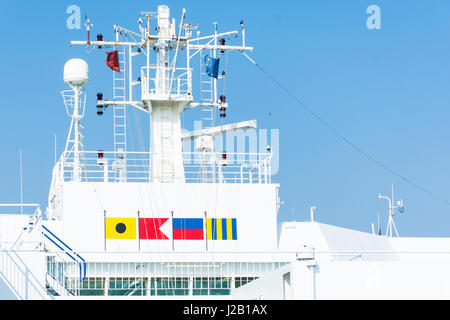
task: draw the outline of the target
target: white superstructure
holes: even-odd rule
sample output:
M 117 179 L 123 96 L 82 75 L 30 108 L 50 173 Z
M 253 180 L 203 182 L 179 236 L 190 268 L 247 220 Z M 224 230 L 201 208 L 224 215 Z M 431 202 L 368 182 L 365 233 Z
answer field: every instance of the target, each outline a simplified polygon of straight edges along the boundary
M 392 226 L 396 230 L 390 212 L 389 233 L 383 236 L 326 225 L 314 221 L 314 206 L 311 210 L 311 222 L 285 222 L 278 231 L 277 214 L 280 204 L 278 184 L 272 182 L 271 145 L 259 153 L 248 152 L 236 153 L 217 149 L 213 139 L 228 133 L 256 129 L 256 120 L 246 120 L 236 123 L 215 125 L 216 112 L 223 119 L 229 106 L 225 95 L 217 94 L 227 72 L 218 72 L 219 60 L 228 52 L 253 51 L 245 42 L 245 27 L 241 21 L 240 31 L 219 33 L 215 22 L 213 35 L 201 35 L 196 26 L 186 23 L 184 9 L 178 25 L 167 7 L 161 4 L 156 12 L 142 12 L 138 21 L 139 31 L 135 32 L 115 25 L 113 41 L 107 41 L 99 34 L 96 41 L 72 41 L 70 45 L 79 45 L 108 50 L 108 66 L 113 69 L 113 90 L 111 100 L 102 93 L 97 94 L 97 114 L 113 110 L 114 128 L 114 151 L 85 150 L 81 126 L 90 79 L 87 57 L 68 60 L 64 67 L 63 80 L 72 88 L 62 92 L 67 113 L 71 120 L 66 147 L 53 169 L 47 209 L 44 217 L 39 205 L 5 204 L 1 206 L 33 209 L 31 214 L 0 214 L 0 289 L 8 293 L 4 298 L 29 299 L 71 299 L 79 297 L 109 298 L 120 296 L 139 298 L 192 298 L 251 299 L 428 298 L 449 298 L 450 278 L 444 271 L 450 264 L 449 239 L 392 238 Z M 125 111 L 132 107 L 149 115 L 150 149 L 137 152 L 126 150 L 127 121 Z M 194 112 L 199 109 L 204 127 L 183 133 L 180 120 L 182 112 Z M 193 76 L 200 79 L 200 91 L 196 97 Z M 194 73 L 194 59 L 200 59 L 201 70 Z M 194 143 L 195 151 L 183 150 L 183 144 Z M 241 42 L 236 45 L 226 43 L 239 36 Z

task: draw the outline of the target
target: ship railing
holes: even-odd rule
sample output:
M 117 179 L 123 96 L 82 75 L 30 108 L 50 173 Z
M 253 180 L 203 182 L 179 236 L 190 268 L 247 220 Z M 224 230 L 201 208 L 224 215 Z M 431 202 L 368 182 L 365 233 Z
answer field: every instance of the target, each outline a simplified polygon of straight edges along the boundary
M 75 262 L 69 261 L 62 256 L 60 252 L 53 252 L 46 256 L 46 282 L 50 289 L 57 293 L 57 295 L 64 296 L 73 296 L 74 294 L 67 288 L 66 283 L 66 272 L 65 270 L 69 264 L 71 269 L 71 270 L 77 265 Z M 81 280 L 78 276 L 76 279 L 78 284 Z M 75 279 L 71 279 L 74 283 Z
M 255 262 L 193 261 L 143 262 L 99 262 L 91 261 L 87 262 L 87 277 L 81 281 L 78 275 L 77 265 L 73 262 L 66 262 L 56 257 L 47 259 L 47 272 L 55 275 L 59 280 L 59 284 L 64 284 L 65 289 L 75 296 L 110 295 L 155 296 L 162 295 L 166 296 L 177 295 L 191 296 L 196 295 L 230 295 L 232 290 L 280 268 L 290 263 L 288 259 L 277 260 L 273 257 Z
M 64 155 L 62 155 L 60 159 L 55 164 L 52 170 L 52 176 L 49 193 L 48 200 L 50 204 L 51 202 L 54 206 L 55 205 L 52 200 L 57 195 L 58 191 L 58 186 L 60 186 L 62 181 L 63 181 L 63 176 L 64 170 L 63 165 L 65 162 Z
M 24 242 L 24 237 L 25 239 L 26 235 L 31 233 L 40 223 L 42 219 L 42 212 L 39 204 L 27 204 L 26 206 L 34 207 L 36 208 L 33 214 L 31 215 L 30 216 L 29 221 L 27 225 L 23 227 L 20 235 L 16 240 L 12 246 L 11 249 L 13 250 L 17 248 Z M 24 206 L 23 204 L 20 206 Z
M 46 226 L 42 225 L 42 234 L 53 246 L 52 254 L 47 256 L 47 265 L 49 265 L 49 261 L 56 262 L 56 263 L 51 264 L 52 268 L 47 268 L 46 280 L 53 289 L 60 295 L 70 295 L 70 291 L 66 291 L 64 280 L 65 278 L 63 269 L 65 263 L 76 263 L 78 270 L 78 281 L 82 282 L 86 276 L 86 261 L 76 252 L 50 230 Z
M 208 154 L 197 152 L 186 152 L 182 154 L 184 181 L 188 183 L 239 183 L 262 184 L 271 183 L 270 153 L 216 153 Z M 145 152 L 122 152 L 118 153 L 101 151 L 82 151 L 80 156 L 81 162 L 81 177 L 80 182 L 153 182 L 151 171 L 155 169 L 156 164 L 151 162 L 153 158 L 161 158 L 161 154 Z M 57 182 L 74 180 L 74 157 L 72 151 L 66 151 L 55 166 L 52 181 L 52 188 L 56 188 Z M 172 154 L 164 162 L 165 168 L 170 161 L 174 166 L 178 155 Z M 165 181 L 170 181 L 170 177 L 163 177 Z M 169 174 L 175 172 L 169 170 Z
M 63 254 L 71 259 L 77 263 L 79 268 L 79 277 L 81 281 L 86 277 L 86 261 L 81 257 L 79 253 L 76 252 L 72 249 L 63 241 L 51 231 L 46 227 L 42 224 L 42 232 L 43 236 L 49 240 L 54 246 L 60 250 L 59 253 Z
M 175 95 L 186 95 L 192 92 L 191 84 L 192 68 L 176 68 L 166 67 L 150 66 L 150 67 L 141 67 L 141 89 L 144 96 L 148 94 Z
M 15 297 L 20 300 L 42 300 L 48 298 L 45 291 L 45 288 L 42 284 L 40 278 L 37 277 L 28 266 L 29 260 L 23 258 L 26 254 L 23 255 L 21 251 L 0 249 L 0 282 L 3 282 Z

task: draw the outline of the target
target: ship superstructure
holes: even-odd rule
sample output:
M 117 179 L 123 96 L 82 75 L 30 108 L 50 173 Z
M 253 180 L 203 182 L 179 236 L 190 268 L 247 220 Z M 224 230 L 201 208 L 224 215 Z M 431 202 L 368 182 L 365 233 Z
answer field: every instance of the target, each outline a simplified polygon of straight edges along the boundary
M 187 23 L 184 9 L 177 25 L 167 6 L 160 5 L 157 12 L 140 12 L 137 32 L 115 25 L 113 41 L 104 40 L 100 33 L 94 41 L 89 36 L 90 23 L 86 22 L 88 41 L 71 41 L 72 46 L 78 45 L 107 51 L 107 64 L 113 71 L 113 87 L 110 93 L 97 92 L 96 113 L 113 112 L 113 150 L 86 150 L 82 130 L 90 77 L 88 63 L 81 57 L 68 60 L 64 67 L 63 80 L 71 89 L 62 91 L 66 111 L 71 121 L 65 149 L 54 166 L 45 216 L 38 204 L 4 204 L 0 206 L 34 209 L 31 214 L 0 214 L 0 289 L 6 288 L 11 299 L 58 299 L 131 297 L 149 299 L 185 298 L 256 299 L 423 298 L 448 298 L 450 294 L 450 279 L 446 271 L 450 266 L 449 239 L 400 238 L 392 218 L 395 210 L 403 206 L 402 201 L 396 206 L 393 198 L 383 197 L 389 200 L 389 219 L 386 234 L 366 233 L 319 223 L 314 220 L 314 206 L 308 222 L 285 222 L 278 231 L 277 215 L 280 204 L 277 183 L 272 182 L 272 147 L 264 140 L 260 152 L 226 150 L 215 142 L 215 137 L 256 129 L 256 120 L 217 124 L 217 118 L 224 120 L 229 106 L 225 94 L 218 94 L 228 74 L 218 67 L 227 53 L 245 53 L 254 49 L 246 44 L 244 22 L 240 22 L 240 30 L 220 33 L 216 22 L 212 35 L 201 35 L 197 26 Z M 131 107 L 149 115 L 150 149 L 137 152 L 127 150 L 128 112 Z M 201 125 L 188 132 L 181 129 L 182 112 L 199 112 Z M 185 147 L 193 143 L 195 152 Z M 200 81 L 196 90 L 194 77 Z
M 115 40 L 107 41 L 99 34 L 96 41 L 72 41 L 71 46 L 80 45 L 113 50 L 108 51 L 107 65 L 113 70 L 113 97 L 108 99 L 104 93 L 97 93 L 97 114 L 113 111 L 114 127 L 114 150 L 85 150 L 81 124 L 90 78 L 88 64 L 81 58 L 69 59 L 64 68 L 64 81 L 72 88 L 62 93 L 71 124 L 65 150 L 54 167 L 46 219 L 29 234 L 41 237 L 42 244 L 48 252 L 45 256 L 47 268 L 46 280 L 48 291 L 60 296 L 119 295 L 163 296 L 170 295 L 229 296 L 232 289 L 288 262 L 290 257 L 273 255 L 277 248 L 278 185 L 271 181 L 271 153 L 270 146 L 261 153 L 237 153 L 215 150 L 214 136 L 257 128 L 255 120 L 215 126 L 215 116 L 225 117 L 228 104 L 224 95 L 218 95 L 220 83 L 227 75 L 219 72 L 219 58 L 230 51 L 244 52 L 254 50 L 245 44 L 245 28 L 242 21 L 239 31 L 219 33 L 215 22 L 213 35 L 193 34 L 196 27 L 186 23 L 184 9 L 178 24 L 170 16 L 169 7 L 160 5 L 157 12 L 142 12 L 138 21 L 139 31 L 135 32 L 114 25 Z M 149 114 L 150 151 L 130 152 L 126 150 L 126 108 L 134 108 Z M 182 132 L 180 116 L 184 112 L 194 112 L 200 109 L 202 127 L 190 132 Z M 193 60 L 200 61 L 200 91 L 198 100 L 193 93 Z M 185 152 L 181 146 L 188 141 L 194 141 L 195 152 Z M 228 44 L 239 35 L 241 42 L 237 45 Z M 139 55 L 144 62 L 141 67 L 134 64 Z M 139 74 L 133 73 L 139 67 Z

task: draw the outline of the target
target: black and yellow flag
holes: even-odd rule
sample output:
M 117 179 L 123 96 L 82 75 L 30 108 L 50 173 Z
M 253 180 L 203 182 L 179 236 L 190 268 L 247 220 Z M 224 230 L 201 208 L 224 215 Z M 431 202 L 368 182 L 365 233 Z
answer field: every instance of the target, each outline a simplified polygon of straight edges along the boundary
M 136 228 L 136 218 L 119 218 L 115 217 L 113 218 L 105 218 L 105 235 L 106 239 L 137 239 Z

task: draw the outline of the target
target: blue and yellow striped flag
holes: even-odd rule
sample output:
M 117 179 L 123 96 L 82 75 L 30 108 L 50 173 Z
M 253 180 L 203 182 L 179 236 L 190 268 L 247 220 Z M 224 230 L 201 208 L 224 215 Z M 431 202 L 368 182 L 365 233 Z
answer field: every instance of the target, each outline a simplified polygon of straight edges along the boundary
M 237 235 L 236 218 L 207 218 L 206 221 L 207 240 L 237 240 Z

